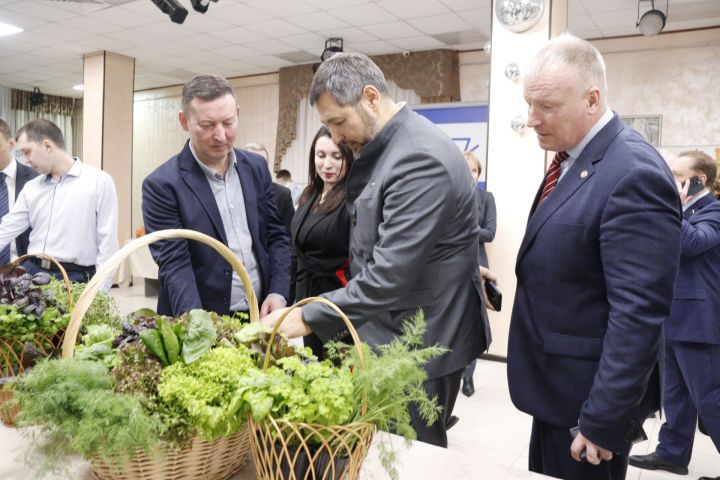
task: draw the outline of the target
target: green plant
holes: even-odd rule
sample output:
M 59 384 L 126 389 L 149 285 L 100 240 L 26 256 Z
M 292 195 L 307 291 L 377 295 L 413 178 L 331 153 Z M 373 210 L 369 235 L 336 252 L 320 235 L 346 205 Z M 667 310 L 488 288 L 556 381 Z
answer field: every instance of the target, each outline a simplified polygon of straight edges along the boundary
M 122 319 L 117 304 L 112 296 L 108 293 L 99 291 L 95 296 L 90 306 L 83 317 L 83 329 L 91 325 L 107 325 L 119 331 L 122 327 Z M 55 298 L 57 304 L 68 310 L 68 304 L 67 293 L 63 282 L 52 277 L 47 285 L 41 287 L 52 294 Z M 77 302 L 86 285 L 85 283 L 71 283 L 72 287 L 73 305 Z
M 377 346 L 374 352 L 367 344 L 361 344 L 366 367 L 361 369 L 357 349 L 338 343 L 328 343 L 329 357 L 353 371 L 354 397 L 359 400 L 365 397 L 368 409 L 363 414 L 361 401 L 355 402 L 350 422 L 370 422 L 375 424 L 378 430 L 400 434 L 408 442 L 416 438 L 416 433 L 412 426 L 408 405 L 414 403 L 423 419 L 429 425 L 437 421 L 441 408 L 434 399 L 429 399 L 423 385 L 428 376 L 423 367 L 430 359 L 448 352 L 446 347 L 434 346 L 422 348 L 425 325 L 423 312 L 419 311 L 403 323 L 403 333 L 387 344 Z M 398 475 L 395 465 L 395 455 L 384 442 L 380 442 L 380 461 L 393 479 Z
M 197 360 L 189 364 L 178 362 L 169 366 L 162 370 L 157 390 L 158 410 L 164 420 L 182 419 L 197 429 L 197 433 L 204 439 L 211 441 L 222 436 L 227 436 L 238 431 L 245 421 L 245 417 L 236 415 L 230 408 L 230 403 L 239 383 L 249 370 L 255 368 L 249 350 L 243 347 L 234 348 L 218 347 L 205 354 Z
M 125 394 L 119 394 L 114 391 L 114 383 L 106 368 L 101 363 L 72 359 L 40 361 L 29 374 L 19 378 L 15 390 L 22 408 L 18 421 L 25 425 L 39 425 L 43 437 L 46 469 L 56 470 L 62 467 L 68 454 L 79 454 L 86 458 L 91 458 L 96 455 L 110 462 L 119 463 L 125 455 L 139 449 L 150 452 L 158 448 L 163 427 L 157 420 L 146 413 L 137 397 Z M 34 436 L 32 441 L 40 447 L 40 437 Z
M 296 422 L 330 425 L 339 425 L 347 423 L 353 411 L 353 404 L 357 402 L 353 395 L 353 379 L 349 370 L 336 368 L 328 361 L 320 362 L 314 361 L 306 362 L 298 357 L 286 357 L 278 360 L 276 365 L 263 372 L 259 370 L 251 371 L 239 381 L 238 388 L 233 404 L 239 410 L 252 413 L 255 419 L 259 420 L 270 414 L 274 417 Z

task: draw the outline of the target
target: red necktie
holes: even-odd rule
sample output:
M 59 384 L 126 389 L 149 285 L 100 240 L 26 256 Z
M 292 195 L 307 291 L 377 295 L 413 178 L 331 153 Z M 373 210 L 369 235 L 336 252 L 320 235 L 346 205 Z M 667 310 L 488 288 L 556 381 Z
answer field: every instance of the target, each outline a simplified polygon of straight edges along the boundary
M 538 202 L 538 206 L 548 197 L 555 187 L 560 177 L 561 169 L 560 164 L 570 156 L 564 151 L 561 152 L 557 152 L 554 157 L 548 170 L 543 189 L 540 198 Z

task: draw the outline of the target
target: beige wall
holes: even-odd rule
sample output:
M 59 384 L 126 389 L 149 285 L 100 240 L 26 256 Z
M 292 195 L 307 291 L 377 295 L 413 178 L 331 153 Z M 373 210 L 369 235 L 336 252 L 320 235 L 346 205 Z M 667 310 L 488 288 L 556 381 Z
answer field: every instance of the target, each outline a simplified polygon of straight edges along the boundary
M 717 85 L 720 74 L 720 28 L 707 30 L 663 35 L 655 37 L 637 37 L 594 41 L 605 57 L 608 74 L 608 97 L 611 108 L 622 115 L 662 115 L 661 146 L 720 145 L 720 98 Z M 460 53 L 461 96 L 463 101 L 488 101 L 487 81 L 490 77 L 490 58 L 480 51 Z M 511 303 L 507 303 L 505 313 L 492 315 L 494 343 L 490 353 L 505 355 Z M 502 263 L 501 255 L 511 255 L 514 263 L 515 248 L 508 254 L 508 245 L 491 244 L 487 247 L 490 265 Z M 502 210 L 513 209 L 523 210 L 518 214 L 527 215 L 528 203 L 514 200 L 512 205 L 498 205 L 498 232 L 504 229 Z M 504 198 L 519 198 L 499 190 L 489 177 L 488 189 L 494 193 L 497 200 Z M 501 287 L 514 288 L 514 278 L 500 278 Z M 493 156 L 488 156 L 488 172 L 493 171 Z M 504 239 L 505 243 L 520 244 L 520 238 Z M 503 268 L 504 276 L 513 275 L 512 271 Z M 495 241 L 503 241 L 503 236 L 499 234 Z M 501 157 L 502 162 L 513 160 Z M 508 82 L 502 76 L 499 82 Z M 533 132 L 524 135 L 533 137 Z M 516 93 L 521 96 L 521 88 Z
M 137 92 L 134 99 L 133 188 L 132 222 L 134 231 L 142 224 L 141 197 L 142 180 L 162 163 L 180 151 L 188 137 L 179 125 L 178 116 L 181 106 L 181 85 L 166 88 Z M 234 88 L 240 112 L 238 130 L 235 145 L 241 147 L 250 142 L 259 142 L 265 144 L 271 152 L 269 157 L 273 159 L 278 106 L 278 74 L 270 74 L 235 79 L 231 79 L 231 83 Z
M 720 70 L 720 28 L 702 31 L 660 35 L 656 37 L 638 37 L 596 41 L 605 58 L 608 68 L 609 99 L 611 107 L 621 115 L 662 115 L 661 145 L 668 146 L 720 144 L 720 97 L 716 93 Z M 187 136 L 178 126 L 177 116 L 180 106 L 180 86 L 141 92 L 135 94 L 133 164 L 133 229 L 142 224 L 140 199 L 142 179 L 162 162 L 179 152 Z M 240 108 L 240 126 L 236 142 L 237 147 L 252 141 L 264 143 L 274 155 L 278 102 L 278 74 L 232 79 Z M 489 101 L 490 58 L 481 51 L 460 53 L 461 96 L 463 101 Z M 494 321 L 494 353 L 504 355 L 507 338 L 507 318 Z M 496 250 L 504 250 L 492 244 L 488 247 L 491 266 Z M 489 188 L 497 197 L 515 198 L 497 191 L 490 181 Z M 525 216 L 526 204 L 498 207 L 522 209 Z M 503 229 L 503 218 L 499 215 L 498 226 Z M 506 305 L 508 319 L 511 304 Z M 504 282 L 514 285 L 514 278 Z M 520 237 L 511 242 L 519 245 Z

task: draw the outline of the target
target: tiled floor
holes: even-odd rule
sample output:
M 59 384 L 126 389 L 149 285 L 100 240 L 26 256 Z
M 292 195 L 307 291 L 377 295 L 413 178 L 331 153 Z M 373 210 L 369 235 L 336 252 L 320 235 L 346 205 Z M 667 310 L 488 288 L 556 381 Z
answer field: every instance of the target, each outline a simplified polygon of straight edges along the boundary
M 531 418 L 515 409 L 510 400 L 504 363 L 479 360 L 474 377 L 476 392 L 472 397 L 459 396 L 454 413 L 460 418 L 460 422 L 449 432 L 449 448 L 457 452 L 477 457 L 487 457 L 488 461 L 526 469 Z M 687 478 L 668 473 L 655 471 L 646 471 L 630 467 L 627 480 L 668 480 L 684 478 L 695 479 L 701 476 L 720 476 L 720 455 L 708 437 L 697 432 L 693 456 Z M 132 287 L 117 288 L 110 290 L 120 304 L 122 314 L 144 307 L 155 308 L 155 299 L 145 297 L 141 280 Z M 644 426 L 650 440 L 634 446 L 632 454 L 642 454 L 654 451 L 662 419 L 647 420 Z

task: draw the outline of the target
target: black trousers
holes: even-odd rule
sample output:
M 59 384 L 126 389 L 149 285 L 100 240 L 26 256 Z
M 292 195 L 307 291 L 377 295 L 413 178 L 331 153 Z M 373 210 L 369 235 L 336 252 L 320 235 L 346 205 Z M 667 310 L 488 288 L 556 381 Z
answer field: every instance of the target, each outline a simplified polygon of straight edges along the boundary
M 529 470 L 538 473 L 567 480 L 625 480 L 628 464 L 628 457 L 614 454 L 611 461 L 603 461 L 597 466 L 584 462 L 577 462 L 571 457 L 570 450 L 572 439 L 569 429 L 565 427 L 558 427 L 534 418 L 532 428 L 529 451 Z
M 96 271 L 95 266 L 84 267 L 80 266 L 70 266 L 66 267 L 67 278 L 72 282 L 86 283 L 95 275 Z M 58 279 L 61 280 L 63 279 L 61 272 L 53 265 L 50 269 L 41 268 L 39 260 L 33 258 L 23 262 L 22 266 L 28 273 L 33 274 L 40 272 L 46 272 Z
M 429 426 L 426 423 L 420 416 L 416 406 L 413 402 L 409 406 L 409 412 L 411 416 L 413 427 L 417 434 L 417 440 L 445 448 L 447 448 L 447 433 L 445 425 L 453 410 L 459 392 L 461 379 L 464 368 L 445 376 L 429 380 L 424 383 L 425 390 L 430 398 L 437 397 L 438 404 L 442 406 L 443 410 L 438 417 L 437 421 Z

